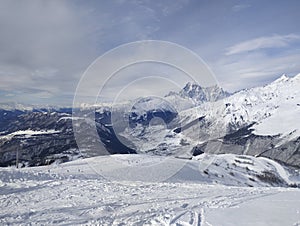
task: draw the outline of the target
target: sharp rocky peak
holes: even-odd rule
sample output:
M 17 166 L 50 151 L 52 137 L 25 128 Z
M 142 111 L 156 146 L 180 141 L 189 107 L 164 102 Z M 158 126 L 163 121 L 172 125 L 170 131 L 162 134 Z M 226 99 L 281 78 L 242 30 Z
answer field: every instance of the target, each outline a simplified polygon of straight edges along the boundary
M 192 98 L 195 101 L 200 103 L 209 101 L 210 102 L 219 100 L 224 98 L 230 95 L 230 94 L 217 85 L 207 87 L 203 87 L 198 84 L 189 82 L 185 86 L 179 93 L 181 96 L 186 97 Z

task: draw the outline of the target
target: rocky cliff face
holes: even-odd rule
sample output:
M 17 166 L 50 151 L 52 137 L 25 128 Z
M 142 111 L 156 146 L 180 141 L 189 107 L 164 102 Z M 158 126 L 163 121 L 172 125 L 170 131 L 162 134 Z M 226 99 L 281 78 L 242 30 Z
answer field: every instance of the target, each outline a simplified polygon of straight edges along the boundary
M 202 87 L 197 84 L 189 83 L 185 84 L 187 85 L 178 93 L 183 97 L 188 97 L 192 99 L 199 104 L 200 103 L 217 101 L 225 98 L 229 96 L 230 94 L 217 85 L 209 87 Z

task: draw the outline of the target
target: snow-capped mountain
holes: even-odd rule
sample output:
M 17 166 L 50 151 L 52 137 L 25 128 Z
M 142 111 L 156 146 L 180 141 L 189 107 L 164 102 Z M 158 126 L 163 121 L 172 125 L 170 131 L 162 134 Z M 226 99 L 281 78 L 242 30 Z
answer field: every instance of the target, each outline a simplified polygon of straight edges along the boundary
M 201 128 L 207 131 L 210 135 L 209 139 L 205 141 L 206 151 L 218 153 L 238 153 L 254 155 L 264 155 L 268 157 L 294 165 L 299 166 L 300 120 L 298 120 L 300 113 L 300 75 L 290 78 L 284 75 L 270 84 L 260 87 L 240 91 L 220 101 L 205 103 L 199 107 L 181 112 L 181 118 L 186 119 L 186 123 L 194 120 L 204 115 L 206 123 Z
M 207 88 L 189 83 L 178 93 L 171 93 L 163 98 L 152 97 L 120 103 L 113 108 L 109 105 L 102 104 L 96 106 L 77 109 L 78 114 L 75 118 L 71 109 L 50 109 L 42 111 L 1 110 L 0 115 L 1 119 L 0 153 L 1 165 L 15 164 L 17 146 L 21 152 L 22 160 L 37 159 L 30 164 L 45 164 L 47 157 L 63 153 L 69 156 L 78 155 L 78 149 L 73 135 L 72 120 L 75 120 L 79 130 L 85 131 L 82 138 L 88 146 L 81 155 L 88 156 L 96 156 L 98 151 L 93 149 L 93 143 L 98 140 L 93 134 L 89 134 L 90 124 L 85 118 L 89 114 L 95 115 L 95 120 L 97 131 L 101 141 L 110 153 L 149 153 L 159 155 L 168 155 L 189 158 L 204 152 L 215 153 L 230 153 L 263 156 L 291 165 L 300 166 L 299 154 L 300 136 L 299 114 L 300 110 L 300 74 L 292 78 L 284 76 L 267 85 L 237 92 L 231 95 L 217 86 Z M 22 148 L 18 145 L 22 144 Z
M 201 87 L 200 85 L 189 82 L 190 83 L 187 83 L 185 87 L 179 92 L 180 96 L 184 97 L 188 97 L 192 99 L 197 103 L 200 104 L 206 102 L 214 102 L 225 98 L 229 96 L 230 94 L 217 85 L 209 87 Z
M 221 121 L 222 123 L 235 128 L 255 122 L 256 124 L 253 128 L 255 129 L 255 133 L 259 135 L 281 135 L 283 136 L 295 131 L 299 132 L 300 128 L 299 120 L 295 120 L 299 114 L 299 107 L 300 97 L 299 93 L 300 83 L 300 74 L 292 78 L 289 78 L 284 75 L 273 82 L 265 86 L 240 91 L 225 99 L 217 102 L 204 104 L 199 110 L 206 109 L 200 113 L 209 116 L 215 120 Z M 211 110 L 209 114 L 205 111 L 210 108 Z M 273 128 L 269 127 L 273 120 Z
M 181 111 L 195 107 L 202 104 L 206 102 L 214 102 L 225 98 L 231 95 L 230 93 L 223 90 L 220 86 L 216 85 L 208 87 L 202 87 L 198 84 L 190 82 L 189 82 L 178 92 L 176 92 L 172 91 L 164 97 L 164 99 L 173 105 L 177 110 Z
M 180 112 L 174 120 L 175 128 L 167 130 L 159 126 L 147 128 L 126 129 L 123 135 L 135 143 L 141 152 L 150 152 L 181 155 L 185 152 L 186 155 L 205 152 L 220 153 L 231 153 L 255 155 L 263 155 L 296 166 L 300 166 L 300 155 L 299 150 L 300 138 L 300 120 L 298 120 L 300 113 L 300 97 L 299 93 L 300 87 L 300 74 L 290 79 L 284 75 L 270 84 L 263 86 L 237 92 L 227 97 L 216 101 L 203 102 L 200 106 L 190 108 Z M 203 99 L 203 90 L 195 85 L 189 84 L 183 90 L 190 91 L 191 97 L 195 99 Z M 195 90 L 201 94 L 197 97 Z

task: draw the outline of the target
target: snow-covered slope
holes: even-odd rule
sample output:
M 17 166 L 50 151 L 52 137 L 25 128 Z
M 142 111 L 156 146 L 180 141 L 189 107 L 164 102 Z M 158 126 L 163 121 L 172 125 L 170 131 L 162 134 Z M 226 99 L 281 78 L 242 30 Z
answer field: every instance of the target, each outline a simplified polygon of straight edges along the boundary
M 21 131 L 16 131 L 12 133 L 4 135 L 5 136 L 0 136 L 0 140 L 11 140 L 14 136 L 18 136 L 21 137 L 26 138 L 30 137 L 34 135 L 38 135 L 47 134 L 58 133 L 61 131 L 49 130 L 41 130 L 37 131 L 29 130 L 19 130 Z
M 257 125 L 254 126 L 255 132 L 256 134 L 265 135 L 278 135 L 285 136 L 296 137 L 300 136 L 300 73 L 296 77 L 290 78 L 283 76 L 279 79 L 272 83 L 268 88 L 271 89 L 273 88 L 276 96 L 274 99 L 269 101 L 269 105 L 273 105 L 275 109 L 270 113 L 271 115 L 264 120 L 260 120 Z
M 299 149 L 300 125 L 300 120 L 298 120 L 300 113 L 300 74 L 291 78 L 284 75 L 268 85 L 240 91 L 224 99 L 214 102 L 207 102 L 197 107 L 185 110 L 179 113 L 182 124 L 188 124 L 204 116 L 202 123 L 190 128 L 190 132 L 186 131 L 189 135 L 200 128 L 203 133 L 198 136 L 198 141 L 205 142 L 210 142 L 209 147 L 203 148 L 207 151 L 217 153 L 224 153 L 229 152 L 234 153 L 256 155 L 264 154 L 264 155 L 296 166 L 300 166 L 299 158 L 300 154 Z
M 248 171 L 262 172 L 269 169 L 278 176 L 278 172 L 270 160 L 250 158 L 245 156 L 226 155 L 222 156 L 206 156 L 188 162 L 184 168 L 164 182 L 158 182 L 151 179 L 157 178 L 165 172 L 158 170 L 154 176 L 146 167 L 157 168 L 157 160 L 145 155 L 118 155 L 113 157 L 105 156 L 75 161 L 64 164 L 19 169 L 11 168 L 0 168 L 0 225 L 10 224 L 23 225 L 33 224 L 44 225 L 157 225 L 235 225 L 238 219 L 238 225 L 296 225 L 300 223 L 299 211 L 300 190 L 295 188 L 245 187 L 245 178 L 249 185 L 262 185 L 266 183 L 248 174 L 243 175 L 243 168 L 248 167 Z M 136 180 L 128 174 L 128 170 L 137 167 L 144 176 L 140 180 Z M 222 180 L 235 185 L 240 180 L 239 186 L 225 186 L 217 183 Z M 181 159 L 173 159 L 171 164 L 182 166 Z M 226 167 L 231 170 L 226 172 Z M 234 178 L 232 174 L 237 174 Z
M 292 132 L 298 131 L 297 136 L 300 129 L 300 120 L 296 120 L 300 114 L 300 73 L 297 76 L 290 78 L 284 75 L 268 85 L 240 91 L 226 98 L 216 102 L 211 102 L 205 103 L 195 109 L 189 109 L 181 113 L 183 118 L 188 116 L 192 119 L 201 116 L 205 116 L 212 120 L 217 121 L 216 125 L 221 124 L 226 125 L 227 129 L 234 128 L 238 128 L 244 125 L 248 125 L 253 122 L 257 123 L 253 128 L 255 129 L 255 133 L 261 135 L 286 135 Z M 196 116 L 194 112 L 197 112 Z
M 0 166 L 17 165 L 17 157 L 20 165 L 27 166 L 33 166 L 47 164 L 57 161 L 67 161 L 80 156 L 73 134 L 71 116 L 69 108 L 64 110 L 38 111 L 27 111 L 23 112 L 18 110 L 8 111 L 4 110 L 0 110 Z

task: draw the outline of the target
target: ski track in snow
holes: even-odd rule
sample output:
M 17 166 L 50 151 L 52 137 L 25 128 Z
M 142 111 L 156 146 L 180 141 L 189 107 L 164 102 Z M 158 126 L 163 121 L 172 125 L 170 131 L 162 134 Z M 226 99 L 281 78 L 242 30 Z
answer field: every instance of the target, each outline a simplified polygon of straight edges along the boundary
M 201 212 L 202 208 L 220 208 L 233 207 L 244 201 L 273 193 L 277 191 L 258 189 L 232 188 L 195 184 L 172 184 L 162 183 L 152 184 L 131 182 L 127 185 L 111 182 L 105 182 L 97 180 L 83 180 L 73 179 L 61 180 L 54 180 L 32 183 L 25 183 L 19 188 L 13 188 L 14 183 L 8 183 L 5 187 L 9 187 L 10 192 L 5 194 L 1 194 L 0 203 L 2 211 L 0 223 L 9 223 L 19 224 L 33 222 L 40 224 L 44 224 L 48 223 L 53 224 L 59 223 L 82 224 L 88 223 L 95 224 L 110 224 L 117 225 L 123 222 L 141 224 L 150 224 L 154 222 L 161 223 L 165 222 L 166 225 L 184 222 L 189 222 L 193 225 L 201 225 Z M 190 219 L 186 216 L 190 212 Z M 1 190 L 7 191 L 8 189 Z
M 8 168 L 0 169 L 0 225 L 26 225 L 30 224 L 47 225 L 154 225 L 219 225 L 210 214 L 216 211 L 218 217 L 218 211 L 237 210 L 248 203 L 253 202 L 259 207 L 261 199 L 287 193 L 293 192 L 295 202 L 300 199 L 300 193 L 299 189 L 251 187 L 234 187 L 219 185 L 214 185 L 186 182 L 181 183 L 124 181 L 109 181 L 95 173 L 87 166 L 78 161 L 64 165 L 20 169 Z M 292 219 L 294 224 L 300 221 L 300 204 L 287 219 Z M 222 216 L 220 222 L 226 219 L 226 215 Z M 298 215 L 294 213 L 298 210 Z

